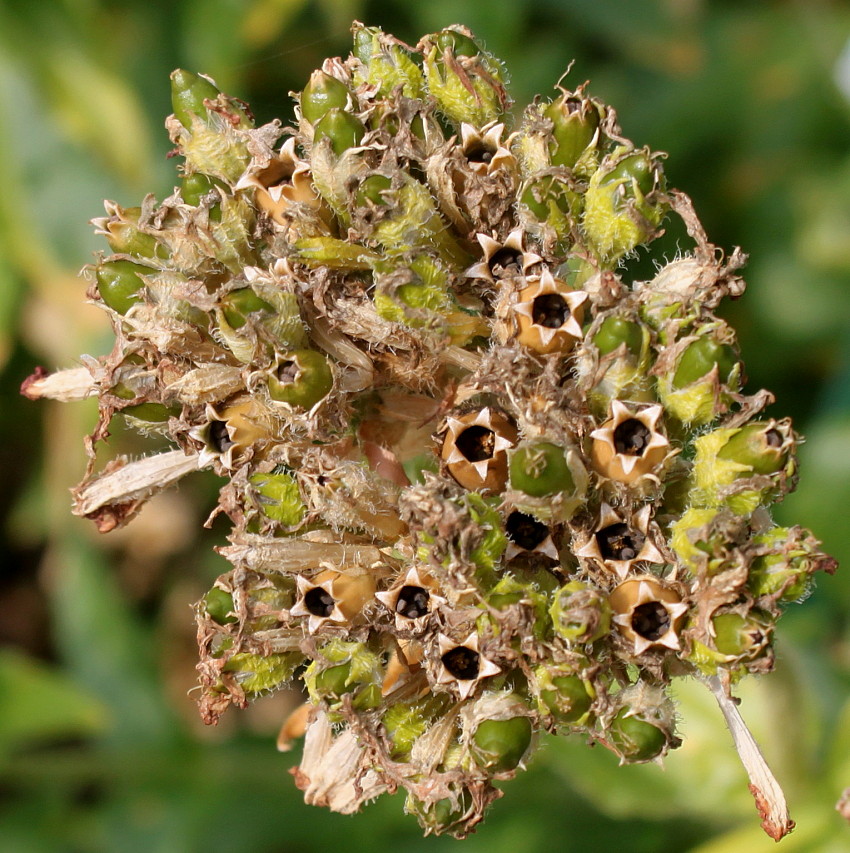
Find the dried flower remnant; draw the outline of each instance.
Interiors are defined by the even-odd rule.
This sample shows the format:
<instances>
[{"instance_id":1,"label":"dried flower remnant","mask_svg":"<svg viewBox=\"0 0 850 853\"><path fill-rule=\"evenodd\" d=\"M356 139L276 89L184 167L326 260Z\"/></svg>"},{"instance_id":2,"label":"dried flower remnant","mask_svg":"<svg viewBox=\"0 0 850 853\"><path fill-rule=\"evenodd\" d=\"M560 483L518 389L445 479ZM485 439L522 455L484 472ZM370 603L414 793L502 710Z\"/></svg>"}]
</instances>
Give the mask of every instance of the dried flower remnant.
<instances>
[{"instance_id":1,"label":"dried flower remnant","mask_svg":"<svg viewBox=\"0 0 850 853\"><path fill-rule=\"evenodd\" d=\"M202 715L205 721L301 680L310 701L283 726L281 748L304 733L304 754L294 778L308 801L348 814L381 793L404 787L407 809L428 832L468 835L500 792L494 785L526 767L542 730L581 733L629 762L657 761L677 744L671 678L698 676L716 696L744 761L766 832L777 839L792 827L783 796L730 698L733 681L772 668L777 618L809 590L813 573L836 569L807 530L772 526L766 509L794 488L798 438L787 420L759 419L769 393L745 395L743 366L732 329L712 313L724 297L743 293L740 250L727 257L708 241L687 196L666 187L661 156L622 137L613 109L588 95L586 84L529 105L517 132L509 135L503 65L459 25L426 36L413 47L373 27L355 24L353 55L324 62L297 97L295 129L276 121L257 128L244 103L219 91L210 79L181 70L172 75L173 115L166 124L182 161L180 186L169 198L125 209L110 201L96 225L113 252L87 269L91 296L113 323L118 343L111 354L50 376L38 369L22 388L26 396L67 401L99 396L88 475L75 492L75 510L106 531L128 522L149 497L202 467L226 479L219 506L232 520L231 544L220 551L233 565L197 605ZM170 451L94 471L94 445L106 436L112 416L172 440ZM680 216L695 245L647 281L630 281L620 260L651 245L667 216Z\"/></svg>"}]
</instances>

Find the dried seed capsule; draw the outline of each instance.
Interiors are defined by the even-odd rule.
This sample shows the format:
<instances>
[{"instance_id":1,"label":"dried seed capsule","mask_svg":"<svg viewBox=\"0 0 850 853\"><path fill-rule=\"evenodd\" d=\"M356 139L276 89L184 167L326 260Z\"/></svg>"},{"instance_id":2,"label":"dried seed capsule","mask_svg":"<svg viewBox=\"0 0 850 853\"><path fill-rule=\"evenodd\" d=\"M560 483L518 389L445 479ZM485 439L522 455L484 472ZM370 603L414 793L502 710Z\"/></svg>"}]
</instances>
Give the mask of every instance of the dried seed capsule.
<instances>
[{"instance_id":1,"label":"dried seed capsule","mask_svg":"<svg viewBox=\"0 0 850 853\"><path fill-rule=\"evenodd\" d=\"M609 603L614 614L613 621L632 645L634 654L639 655L652 646L660 646L675 650L680 648L679 630L688 606L676 591L662 584L652 576L628 579L616 587L609 597Z\"/></svg>"},{"instance_id":2,"label":"dried seed capsule","mask_svg":"<svg viewBox=\"0 0 850 853\"><path fill-rule=\"evenodd\" d=\"M583 546L575 550L576 555L592 559L609 570L613 570L620 579L624 579L630 570L638 563L665 563L664 557L652 540L649 527L652 508L649 504L630 517L620 514L607 504L603 503L598 523L593 534Z\"/></svg>"},{"instance_id":3,"label":"dried seed capsule","mask_svg":"<svg viewBox=\"0 0 850 853\"><path fill-rule=\"evenodd\" d=\"M465 699L473 693L482 680L493 676L501 672L501 667L480 653L478 633L472 632L461 644L442 633L438 635L439 661L436 678L436 684L446 684L452 686L457 692L461 699Z\"/></svg>"},{"instance_id":4,"label":"dried seed capsule","mask_svg":"<svg viewBox=\"0 0 850 853\"><path fill-rule=\"evenodd\" d=\"M588 293L571 289L564 281L554 278L547 269L539 278L529 277L527 286L520 291L512 312L518 326L517 341L537 353L545 354L568 352L583 336L581 325Z\"/></svg>"},{"instance_id":5,"label":"dried seed capsule","mask_svg":"<svg viewBox=\"0 0 850 853\"><path fill-rule=\"evenodd\" d=\"M269 394L273 401L285 403L295 408L310 410L328 395L333 385L333 373L326 357L320 353L312 350L295 350L280 358L268 377Z\"/></svg>"},{"instance_id":6,"label":"dried seed capsule","mask_svg":"<svg viewBox=\"0 0 850 853\"><path fill-rule=\"evenodd\" d=\"M670 454L670 443L658 428L662 413L662 406L652 406L639 410L631 408L615 399L611 406L611 417L599 428L590 433L593 440L591 454L595 469L608 478L627 484L634 484L643 477L655 477Z\"/></svg>"},{"instance_id":7,"label":"dried seed capsule","mask_svg":"<svg viewBox=\"0 0 850 853\"><path fill-rule=\"evenodd\" d=\"M104 303L118 313L124 315L134 305L142 301L142 292L145 287L145 281L139 276L147 276L153 274L156 270L125 260L118 260L101 263L96 269L96 277L99 294Z\"/></svg>"},{"instance_id":8,"label":"dried seed capsule","mask_svg":"<svg viewBox=\"0 0 850 853\"><path fill-rule=\"evenodd\" d=\"M451 476L464 488L486 492L499 492L504 488L508 477L508 467L506 450L515 444L517 437L516 427L507 417L489 408L456 417L447 418L447 430L442 449L442 457Z\"/></svg>"}]
</instances>

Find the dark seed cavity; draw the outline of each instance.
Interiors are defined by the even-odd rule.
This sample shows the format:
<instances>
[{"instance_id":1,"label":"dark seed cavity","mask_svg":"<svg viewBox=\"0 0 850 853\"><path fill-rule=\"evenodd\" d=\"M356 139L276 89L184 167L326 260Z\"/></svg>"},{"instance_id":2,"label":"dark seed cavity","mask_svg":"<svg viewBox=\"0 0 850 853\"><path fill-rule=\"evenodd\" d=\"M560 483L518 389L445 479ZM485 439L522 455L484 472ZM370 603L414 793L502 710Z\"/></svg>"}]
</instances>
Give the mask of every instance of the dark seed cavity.
<instances>
[{"instance_id":1,"label":"dark seed cavity","mask_svg":"<svg viewBox=\"0 0 850 853\"><path fill-rule=\"evenodd\" d=\"M630 529L625 523L617 523L608 526L596 532L595 537L601 554L604 560L622 561L635 559L639 553L645 541L645 537L641 532Z\"/></svg>"},{"instance_id":2,"label":"dark seed cavity","mask_svg":"<svg viewBox=\"0 0 850 853\"><path fill-rule=\"evenodd\" d=\"M226 422L222 421L211 421L209 431L209 442L217 453L224 453L235 444L228 433Z\"/></svg>"},{"instance_id":3,"label":"dark seed cavity","mask_svg":"<svg viewBox=\"0 0 850 853\"><path fill-rule=\"evenodd\" d=\"M560 294L545 294L537 296L533 301L532 308L532 319L534 324L548 328L556 329L562 327L570 317L570 311L568 303Z\"/></svg>"},{"instance_id":4,"label":"dark seed cavity","mask_svg":"<svg viewBox=\"0 0 850 853\"><path fill-rule=\"evenodd\" d=\"M670 615L666 608L658 601L643 603L635 608L632 615L632 627L635 633L651 641L656 641L670 629Z\"/></svg>"},{"instance_id":5,"label":"dark seed cavity","mask_svg":"<svg viewBox=\"0 0 850 853\"><path fill-rule=\"evenodd\" d=\"M493 457L495 442L495 433L491 429L478 425L471 425L456 437L456 445L467 460L473 463L488 460Z\"/></svg>"},{"instance_id":6,"label":"dark seed cavity","mask_svg":"<svg viewBox=\"0 0 850 853\"><path fill-rule=\"evenodd\" d=\"M335 599L324 589L320 587L314 587L306 592L304 599L304 603L307 610L314 616L326 618L330 616L334 609L335 603Z\"/></svg>"},{"instance_id":7,"label":"dark seed cavity","mask_svg":"<svg viewBox=\"0 0 850 853\"><path fill-rule=\"evenodd\" d=\"M508 539L519 547L529 551L533 550L545 540L549 533L549 529L547 525L531 516L518 511L512 511L506 521L506 532Z\"/></svg>"},{"instance_id":8,"label":"dark seed cavity","mask_svg":"<svg viewBox=\"0 0 850 853\"><path fill-rule=\"evenodd\" d=\"M765 440L768 446L775 448L781 447L783 440L781 435L776 429L769 429L765 434Z\"/></svg>"},{"instance_id":9,"label":"dark seed cavity","mask_svg":"<svg viewBox=\"0 0 850 853\"><path fill-rule=\"evenodd\" d=\"M613 436L615 448L617 453L634 456L642 456L645 449L651 438L650 430L640 421L633 417L621 423L614 431Z\"/></svg>"},{"instance_id":10,"label":"dark seed cavity","mask_svg":"<svg viewBox=\"0 0 850 853\"><path fill-rule=\"evenodd\" d=\"M428 606L430 595L426 589L416 586L404 586L400 590L395 609L398 614L410 619L416 619L428 614Z\"/></svg>"},{"instance_id":11,"label":"dark seed cavity","mask_svg":"<svg viewBox=\"0 0 850 853\"><path fill-rule=\"evenodd\" d=\"M474 142L463 151L470 162L474 162L489 163L493 158L496 151L481 142Z\"/></svg>"},{"instance_id":12,"label":"dark seed cavity","mask_svg":"<svg viewBox=\"0 0 850 853\"><path fill-rule=\"evenodd\" d=\"M280 363L276 372L277 379L283 384L291 384L297 381L300 375L301 370L297 363L293 360L287 360Z\"/></svg>"},{"instance_id":13,"label":"dark seed cavity","mask_svg":"<svg viewBox=\"0 0 850 853\"><path fill-rule=\"evenodd\" d=\"M493 254L489 261L489 267L493 275L497 277L511 275L516 275L520 273L521 257L521 253L513 249L503 247Z\"/></svg>"},{"instance_id":14,"label":"dark seed cavity","mask_svg":"<svg viewBox=\"0 0 850 853\"><path fill-rule=\"evenodd\" d=\"M458 680L473 680L477 678L479 673L479 654L475 651L464 646L457 646L442 655L441 660L447 671Z\"/></svg>"}]
</instances>

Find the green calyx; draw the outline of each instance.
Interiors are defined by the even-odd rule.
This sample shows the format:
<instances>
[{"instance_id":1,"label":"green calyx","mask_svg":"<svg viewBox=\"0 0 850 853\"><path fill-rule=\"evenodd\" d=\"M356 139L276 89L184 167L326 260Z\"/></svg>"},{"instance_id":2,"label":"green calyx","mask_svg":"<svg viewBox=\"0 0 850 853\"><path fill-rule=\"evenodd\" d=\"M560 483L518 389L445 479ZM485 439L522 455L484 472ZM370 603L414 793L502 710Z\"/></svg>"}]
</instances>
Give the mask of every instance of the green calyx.
<instances>
[{"instance_id":1,"label":"green calyx","mask_svg":"<svg viewBox=\"0 0 850 853\"><path fill-rule=\"evenodd\" d=\"M518 767L525 757L531 745L533 729L531 719L524 715L502 720L485 720L477 725L471 741L470 749L475 760L481 767L496 773L512 771Z\"/></svg>"},{"instance_id":2,"label":"green calyx","mask_svg":"<svg viewBox=\"0 0 850 853\"><path fill-rule=\"evenodd\" d=\"M313 661L304 673L304 679L312 702L338 699L347 693L368 689L367 698L371 699L373 695L371 688L380 686L383 672L380 657L361 643L335 639L319 649L318 657Z\"/></svg>"},{"instance_id":3,"label":"green calyx","mask_svg":"<svg viewBox=\"0 0 850 853\"><path fill-rule=\"evenodd\" d=\"M354 115L344 109L334 107L327 110L314 126L313 145L319 144L323 139L327 139L334 154L339 157L346 151L359 145L366 132L365 125Z\"/></svg>"},{"instance_id":4,"label":"green calyx","mask_svg":"<svg viewBox=\"0 0 850 853\"><path fill-rule=\"evenodd\" d=\"M104 303L118 313L124 315L134 305L142 301L141 291L145 288L145 283L140 276L151 275L157 271L147 267L124 260L102 262L96 269L96 276L98 291Z\"/></svg>"},{"instance_id":5,"label":"green calyx","mask_svg":"<svg viewBox=\"0 0 850 853\"><path fill-rule=\"evenodd\" d=\"M573 168L594 139L600 124L600 112L592 101L572 93L564 93L542 109L543 116L552 122L552 139L549 149L552 165Z\"/></svg>"},{"instance_id":6,"label":"green calyx","mask_svg":"<svg viewBox=\"0 0 850 853\"><path fill-rule=\"evenodd\" d=\"M709 337L702 337L690 344L683 352L677 364L672 383L674 389L681 389L704 377L716 368L719 381L724 384L728 384L737 368L740 373L740 362L734 349L726 344L721 344Z\"/></svg>"},{"instance_id":7,"label":"green calyx","mask_svg":"<svg viewBox=\"0 0 850 853\"><path fill-rule=\"evenodd\" d=\"M380 94L386 98L400 85L403 95L409 98L422 98L424 87L424 79L422 71L411 52L394 38L383 33L380 29L356 24L353 28L353 53L362 65L354 71L358 82L365 82L372 86L377 86Z\"/></svg>"},{"instance_id":8,"label":"green calyx","mask_svg":"<svg viewBox=\"0 0 850 853\"><path fill-rule=\"evenodd\" d=\"M234 612L234 603L232 594L218 587L212 587L206 594L203 599L206 612L212 620L221 625L234 623L238 621Z\"/></svg>"},{"instance_id":9,"label":"green calyx","mask_svg":"<svg viewBox=\"0 0 850 853\"><path fill-rule=\"evenodd\" d=\"M630 354L636 358L640 357L644 342L644 335L642 327L639 323L625 319L621 317L611 316L604 320L595 334L592 341L602 356L609 354L624 344Z\"/></svg>"},{"instance_id":10,"label":"green calyx","mask_svg":"<svg viewBox=\"0 0 850 853\"><path fill-rule=\"evenodd\" d=\"M608 634L611 626L612 612L607 597L600 591L579 581L570 581L558 591L549 610L554 632L569 644L585 644L592 643Z\"/></svg>"},{"instance_id":11,"label":"green calyx","mask_svg":"<svg viewBox=\"0 0 850 853\"><path fill-rule=\"evenodd\" d=\"M640 763L650 761L659 756L665 749L668 738L662 728L631 713L628 708L619 711L612 721L607 733L612 745L624 761Z\"/></svg>"},{"instance_id":12,"label":"green calyx","mask_svg":"<svg viewBox=\"0 0 850 853\"><path fill-rule=\"evenodd\" d=\"M753 540L758 549L765 552L754 558L750 565L748 588L754 597L766 596L781 604L802 601L812 589L811 574L821 568L831 570L831 564L821 564L822 556L818 550L816 541L799 528L778 527L757 536Z\"/></svg>"},{"instance_id":13,"label":"green calyx","mask_svg":"<svg viewBox=\"0 0 850 853\"><path fill-rule=\"evenodd\" d=\"M307 410L311 409L329 393L333 385L333 374L327 358L319 352L312 350L296 350L288 353L281 359L268 379L269 396L275 401L285 403L293 407Z\"/></svg>"},{"instance_id":14,"label":"green calyx","mask_svg":"<svg viewBox=\"0 0 850 853\"><path fill-rule=\"evenodd\" d=\"M262 515L286 527L296 527L302 522L306 514L307 509L302 499L297 482L291 474L283 473L255 473L249 479L254 491L256 505Z\"/></svg>"},{"instance_id":15,"label":"green calyx","mask_svg":"<svg viewBox=\"0 0 850 853\"><path fill-rule=\"evenodd\" d=\"M133 418L144 423L157 424L163 424L167 422L170 417L179 415L179 409L155 402L146 402L126 406L120 409L120 414L124 416Z\"/></svg>"},{"instance_id":16,"label":"green calyx","mask_svg":"<svg viewBox=\"0 0 850 853\"><path fill-rule=\"evenodd\" d=\"M349 105L351 93L349 89L343 82L321 70L313 72L307 84L300 94L300 107L303 118L311 124L315 124L332 109L345 110Z\"/></svg>"},{"instance_id":17,"label":"green calyx","mask_svg":"<svg viewBox=\"0 0 850 853\"><path fill-rule=\"evenodd\" d=\"M575 490L575 482L566 458L564 448L553 443L542 441L523 442L509 452L509 467L511 487L533 497L541 497L561 492L571 492Z\"/></svg>"},{"instance_id":18,"label":"green calyx","mask_svg":"<svg viewBox=\"0 0 850 853\"><path fill-rule=\"evenodd\" d=\"M302 652L287 652L278 654L263 655L248 653L239 653L232 655L224 666L223 671L232 675L246 695L251 698L271 692L279 688L292 679L294 672L304 659Z\"/></svg>"}]
</instances>

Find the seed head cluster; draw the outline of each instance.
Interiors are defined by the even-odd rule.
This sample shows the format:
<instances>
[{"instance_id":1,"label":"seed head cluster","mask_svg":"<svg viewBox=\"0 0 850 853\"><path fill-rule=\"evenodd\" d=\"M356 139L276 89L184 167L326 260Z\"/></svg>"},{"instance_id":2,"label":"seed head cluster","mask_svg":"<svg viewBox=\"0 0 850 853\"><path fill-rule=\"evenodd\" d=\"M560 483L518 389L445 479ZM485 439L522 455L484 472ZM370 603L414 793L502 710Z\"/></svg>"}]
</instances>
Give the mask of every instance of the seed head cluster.
<instances>
[{"instance_id":1,"label":"seed head cluster","mask_svg":"<svg viewBox=\"0 0 850 853\"><path fill-rule=\"evenodd\" d=\"M114 351L75 370L30 378L26 393L72 399L96 391L100 400L99 441L114 416L171 440L174 450L90 473L76 492L76 510L107 530L127 522L149 496L201 467L223 477L219 507L234 523L224 555L232 565L197 606L201 715L213 724L224 711L285 687L303 687L306 705L284 725L282 740L305 734L303 758L294 778L308 800L345 813L400 787L424 830L465 836L533 752L541 732L572 733L609 748L624 762L657 761L679 743L668 685L675 676L718 680L724 691L746 674L771 670L775 622L787 604L805 597L814 571L835 569L808 531L775 525L769 508L796 484L798 439L788 421L764 416L768 392L748 393L734 331L713 313L723 298L743 293L740 250L726 256L708 241L688 197L667 187L660 155L621 136L614 111L578 87L529 104L511 133L503 66L462 26L427 35L413 48L377 29L355 24L353 55L325 61L296 96L295 127L275 121L257 128L245 103L221 93L210 79L180 70L171 75L174 112L166 124L180 161L179 184L169 197L126 209L110 202L97 225L112 251L86 269L90 297L108 313L116 333ZM692 245L648 280L630 280L629 265L674 217L683 221Z\"/></svg>"}]
</instances>

